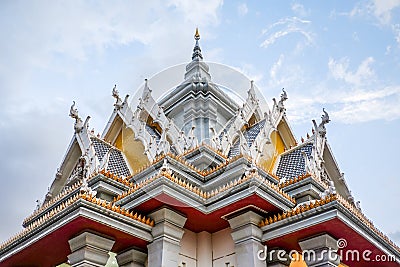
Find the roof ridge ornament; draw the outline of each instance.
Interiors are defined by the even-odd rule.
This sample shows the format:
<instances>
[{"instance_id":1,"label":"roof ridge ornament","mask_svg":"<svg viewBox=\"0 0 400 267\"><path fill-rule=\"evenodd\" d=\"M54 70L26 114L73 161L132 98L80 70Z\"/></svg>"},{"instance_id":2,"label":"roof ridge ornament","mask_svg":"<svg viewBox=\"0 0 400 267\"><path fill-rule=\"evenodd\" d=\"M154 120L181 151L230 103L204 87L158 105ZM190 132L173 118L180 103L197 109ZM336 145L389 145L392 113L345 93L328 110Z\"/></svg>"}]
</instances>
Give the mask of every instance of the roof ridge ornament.
<instances>
[{"instance_id":1,"label":"roof ridge ornament","mask_svg":"<svg viewBox=\"0 0 400 267\"><path fill-rule=\"evenodd\" d=\"M250 87L248 91L247 90L248 97L253 105L258 103L259 100L257 99L254 85L254 80L251 80L250 83Z\"/></svg>"},{"instance_id":2,"label":"roof ridge ornament","mask_svg":"<svg viewBox=\"0 0 400 267\"><path fill-rule=\"evenodd\" d=\"M75 120L74 128L76 133L80 132L83 129L84 125L82 120L79 116L77 108L75 108L75 106L76 104L74 100L73 103L70 108L70 111L69 116Z\"/></svg>"},{"instance_id":3,"label":"roof ridge ornament","mask_svg":"<svg viewBox=\"0 0 400 267\"><path fill-rule=\"evenodd\" d=\"M169 166L167 158L164 158L163 163L159 171L160 174L166 173L170 175L172 175L172 171Z\"/></svg>"},{"instance_id":4,"label":"roof ridge ornament","mask_svg":"<svg viewBox=\"0 0 400 267\"><path fill-rule=\"evenodd\" d=\"M325 111L325 108L323 108L323 111L324 113L321 117L322 120L320 125L323 124L325 125L326 124L330 122L329 114Z\"/></svg>"},{"instance_id":5,"label":"roof ridge ornament","mask_svg":"<svg viewBox=\"0 0 400 267\"><path fill-rule=\"evenodd\" d=\"M276 122L280 115L280 114L284 114L286 110L284 103L288 98L287 94L284 88L282 88L282 92L280 96L280 100L277 102L275 98L272 99L274 104L273 106L273 110L271 115L274 116Z\"/></svg>"},{"instance_id":6,"label":"roof ridge ornament","mask_svg":"<svg viewBox=\"0 0 400 267\"><path fill-rule=\"evenodd\" d=\"M323 109L323 113L324 113L321 117L321 122L317 127L317 124L315 120L312 120L312 121L314 125L315 132L316 132L322 136L323 137L325 137L327 131L325 125L329 123L331 121L329 115L325 109L324 107Z\"/></svg>"},{"instance_id":7,"label":"roof ridge ornament","mask_svg":"<svg viewBox=\"0 0 400 267\"><path fill-rule=\"evenodd\" d=\"M148 80L146 77L144 87L141 100L142 98L143 103L147 103L149 100L151 96L152 91L149 86L148 84Z\"/></svg>"},{"instance_id":8,"label":"roof ridge ornament","mask_svg":"<svg viewBox=\"0 0 400 267\"><path fill-rule=\"evenodd\" d=\"M284 103L288 98L287 94L284 88L282 88L282 92L280 96L280 101L278 103L278 109L282 112L286 110L284 106Z\"/></svg>"},{"instance_id":9,"label":"roof ridge ornament","mask_svg":"<svg viewBox=\"0 0 400 267\"><path fill-rule=\"evenodd\" d=\"M115 84L112 90L112 95L116 100L115 104L114 105L117 110L118 110L122 107L123 103L123 102L119 94L119 91L117 89L117 85Z\"/></svg>"}]
</instances>

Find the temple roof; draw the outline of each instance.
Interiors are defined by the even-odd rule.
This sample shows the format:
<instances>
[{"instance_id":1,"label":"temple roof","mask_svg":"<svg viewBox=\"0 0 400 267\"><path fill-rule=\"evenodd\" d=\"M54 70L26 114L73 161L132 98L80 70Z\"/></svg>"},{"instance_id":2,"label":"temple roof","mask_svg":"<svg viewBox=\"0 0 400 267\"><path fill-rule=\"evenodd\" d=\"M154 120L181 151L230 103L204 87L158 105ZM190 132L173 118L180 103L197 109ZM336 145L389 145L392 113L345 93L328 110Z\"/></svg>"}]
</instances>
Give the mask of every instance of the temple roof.
<instances>
[{"instance_id":1,"label":"temple roof","mask_svg":"<svg viewBox=\"0 0 400 267\"><path fill-rule=\"evenodd\" d=\"M114 173L118 175L127 177L131 174L124 157L122 151L109 144L102 140L95 137L90 137L92 142L95 150L95 152L100 160L100 164L106 164L105 170Z\"/></svg>"},{"instance_id":2,"label":"temple roof","mask_svg":"<svg viewBox=\"0 0 400 267\"><path fill-rule=\"evenodd\" d=\"M243 134L246 140L247 146L251 147L254 141L264 126L265 124L265 120L261 120L244 131L243 130ZM233 157L239 155L240 153L240 140L238 139L233 145L229 153L229 157ZM231 126L229 125L226 127L228 128Z\"/></svg>"},{"instance_id":3,"label":"temple roof","mask_svg":"<svg viewBox=\"0 0 400 267\"><path fill-rule=\"evenodd\" d=\"M279 163L277 169L276 174L279 178L284 179L290 179L301 176L306 174L307 170L306 171L306 166L305 155L310 159L312 151L312 143L306 143L293 149L282 155L281 155Z\"/></svg>"},{"instance_id":4,"label":"temple roof","mask_svg":"<svg viewBox=\"0 0 400 267\"><path fill-rule=\"evenodd\" d=\"M154 99L147 79L137 107L127 105L128 96L121 100L115 85L111 94L116 100L113 111L102 138L96 137L88 127L89 115L84 123L73 103L69 115L75 120L73 137L44 202L23 223L25 229L19 234L0 246L0 253L11 251L13 246L18 246L34 234L42 247L50 237L42 237L40 231L52 227L59 233L55 226L58 218L65 220L91 221L95 217L114 219L121 224L135 227L132 235L141 229L148 238L138 237L136 241L145 248L154 222L145 215L165 205L172 206L188 218L185 228L196 232L207 231L211 233L228 227L227 216L242 209L253 209L270 217L261 221L259 226L264 232L264 242L285 243L288 239L281 238L283 231L270 231L281 225L303 220L307 217L317 217L326 212L332 221L321 221L322 228L336 234L344 229L347 234L355 229L348 221L372 231L357 239L376 250L386 241L388 250L398 254L400 249L391 242L368 220L355 203L328 143L326 126L330 121L328 113L324 110L319 125L314 120L313 135L301 144L297 143L286 117L285 101L289 98L283 89L279 100L274 99L272 109L262 110L252 80L247 93L247 99L240 105L211 82L208 65L204 62L199 43L200 35L196 28L192 60L187 66L183 82L158 102ZM300 235L305 233L301 227L309 227L305 230L319 232L320 228L301 223L295 225ZM114 230L102 227L102 222L88 222L107 233ZM77 211L87 215L72 217L70 211ZM134 240L123 234L123 240ZM291 235L292 227L285 234ZM81 224L76 230L82 230ZM57 238L51 241L57 244Z\"/></svg>"}]
</instances>

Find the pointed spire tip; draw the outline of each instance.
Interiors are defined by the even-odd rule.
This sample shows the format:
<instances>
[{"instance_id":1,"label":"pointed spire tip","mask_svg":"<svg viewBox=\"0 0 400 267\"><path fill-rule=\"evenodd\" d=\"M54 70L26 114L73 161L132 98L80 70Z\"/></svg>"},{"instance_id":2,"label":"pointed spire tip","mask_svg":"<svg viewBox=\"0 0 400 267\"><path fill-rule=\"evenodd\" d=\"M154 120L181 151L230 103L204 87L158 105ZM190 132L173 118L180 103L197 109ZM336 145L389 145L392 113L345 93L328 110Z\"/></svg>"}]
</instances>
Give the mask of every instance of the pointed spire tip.
<instances>
[{"instance_id":1,"label":"pointed spire tip","mask_svg":"<svg viewBox=\"0 0 400 267\"><path fill-rule=\"evenodd\" d=\"M199 44L200 35L198 29L197 27L195 32L194 39L196 40L194 50L193 48L192 61L198 61L203 59L203 57L201 53L201 50Z\"/></svg>"},{"instance_id":2,"label":"pointed spire tip","mask_svg":"<svg viewBox=\"0 0 400 267\"><path fill-rule=\"evenodd\" d=\"M200 36L199 31L197 26L196 28L195 35L194 36L195 40L199 40L200 38Z\"/></svg>"}]
</instances>

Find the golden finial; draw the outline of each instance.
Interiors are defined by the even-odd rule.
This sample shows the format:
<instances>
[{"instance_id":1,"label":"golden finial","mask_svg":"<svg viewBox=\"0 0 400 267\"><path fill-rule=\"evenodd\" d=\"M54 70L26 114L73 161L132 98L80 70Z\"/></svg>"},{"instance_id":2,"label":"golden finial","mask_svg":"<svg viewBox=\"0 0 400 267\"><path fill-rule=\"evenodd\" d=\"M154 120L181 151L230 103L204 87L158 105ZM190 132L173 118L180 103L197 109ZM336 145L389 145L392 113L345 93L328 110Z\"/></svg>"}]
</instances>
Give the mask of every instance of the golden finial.
<instances>
[{"instance_id":1,"label":"golden finial","mask_svg":"<svg viewBox=\"0 0 400 267\"><path fill-rule=\"evenodd\" d=\"M199 40L200 39L200 35L197 26L196 28L195 35L194 36L195 40Z\"/></svg>"}]
</instances>

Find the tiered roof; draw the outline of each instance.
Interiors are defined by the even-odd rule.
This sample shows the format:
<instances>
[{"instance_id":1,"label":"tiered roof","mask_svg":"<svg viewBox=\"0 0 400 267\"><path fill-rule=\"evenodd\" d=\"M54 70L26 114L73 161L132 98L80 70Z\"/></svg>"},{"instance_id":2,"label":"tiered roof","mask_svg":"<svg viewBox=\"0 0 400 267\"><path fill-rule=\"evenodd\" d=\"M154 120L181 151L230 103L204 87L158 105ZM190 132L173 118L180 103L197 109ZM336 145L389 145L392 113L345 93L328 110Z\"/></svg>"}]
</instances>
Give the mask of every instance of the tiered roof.
<instances>
[{"instance_id":1,"label":"tiered roof","mask_svg":"<svg viewBox=\"0 0 400 267\"><path fill-rule=\"evenodd\" d=\"M360 226L370 228L376 235L371 242L371 236L364 236L359 239L368 245L387 242L389 251L400 252L399 248L377 229L356 206L328 144L325 125L331 120L326 110L319 125L314 121L313 134L300 144L297 144L286 117L285 101L289 98L284 90L279 100L275 100L271 110L261 110L256 97L254 83L250 83L247 98L241 107L212 82L208 65L204 62L199 43L200 35L196 29L192 61L187 66L184 81L172 91L173 97L155 101L147 79L142 96L136 109L128 105L128 96L122 101L116 88L112 88L115 101L113 113L101 138L89 130L88 117L84 123L73 103L70 116L75 119L74 136L43 204L23 221L24 230L0 246L0 258L29 238L40 240L42 232L47 227L57 231L56 221L71 216L71 211L78 210L76 217L85 217L85 222L95 229L108 233L119 224L141 230L141 236L135 236L135 245L145 246L151 239L150 232L154 222L147 214L160 207L168 204L188 217L186 227L194 231L215 231L229 227L225 217L242 209L251 209L263 214L273 214L259 223L262 231L325 213L328 207L344 213L331 218L349 233L354 225L346 224L348 219ZM195 101L199 95L213 103L214 107L204 106L183 109L188 101ZM263 242L279 243L278 238L270 238L266 232ZM113 219L104 228L97 217ZM207 115L222 121L221 125L206 124L211 121ZM175 114L183 120L192 117L192 121L174 121ZM200 139L209 129L209 138ZM123 250L128 243L116 248ZM128 129L130 134L123 135ZM196 133L196 127L202 128Z\"/></svg>"}]
</instances>

